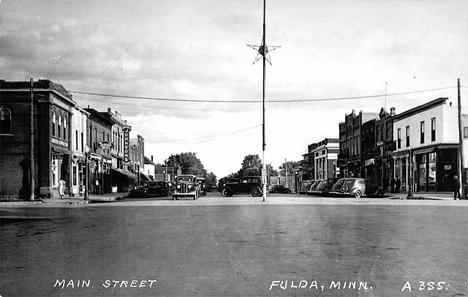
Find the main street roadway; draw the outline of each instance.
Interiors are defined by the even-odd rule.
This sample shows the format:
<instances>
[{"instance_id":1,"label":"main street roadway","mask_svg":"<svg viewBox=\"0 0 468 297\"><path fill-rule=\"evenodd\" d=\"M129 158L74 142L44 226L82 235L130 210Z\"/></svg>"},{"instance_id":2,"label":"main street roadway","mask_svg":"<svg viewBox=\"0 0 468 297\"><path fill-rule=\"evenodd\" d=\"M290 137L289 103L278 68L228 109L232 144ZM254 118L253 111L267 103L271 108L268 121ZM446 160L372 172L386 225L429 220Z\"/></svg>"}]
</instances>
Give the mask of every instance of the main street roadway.
<instances>
[{"instance_id":1,"label":"main street roadway","mask_svg":"<svg viewBox=\"0 0 468 297\"><path fill-rule=\"evenodd\" d=\"M468 201L460 201L324 198L294 195L269 195L266 202L249 196L221 197L217 193L196 200L140 199L101 204L0 207L1 226L0 231L0 296L18 296L390 296L468 296Z\"/></svg>"}]
</instances>

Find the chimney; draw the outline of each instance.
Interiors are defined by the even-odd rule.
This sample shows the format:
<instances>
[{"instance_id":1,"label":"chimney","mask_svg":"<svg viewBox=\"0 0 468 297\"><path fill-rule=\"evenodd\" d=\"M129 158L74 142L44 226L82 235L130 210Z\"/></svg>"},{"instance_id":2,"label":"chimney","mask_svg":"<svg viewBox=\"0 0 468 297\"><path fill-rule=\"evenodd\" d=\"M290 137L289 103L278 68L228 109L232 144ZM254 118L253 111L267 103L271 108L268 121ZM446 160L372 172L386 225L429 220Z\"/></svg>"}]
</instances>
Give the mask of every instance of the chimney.
<instances>
[{"instance_id":1,"label":"chimney","mask_svg":"<svg viewBox=\"0 0 468 297\"><path fill-rule=\"evenodd\" d=\"M151 155L151 162L153 162L153 155Z\"/></svg>"},{"instance_id":2,"label":"chimney","mask_svg":"<svg viewBox=\"0 0 468 297\"><path fill-rule=\"evenodd\" d=\"M390 110L390 116L395 116L396 115L395 108L396 107L391 107Z\"/></svg>"},{"instance_id":3,"label":"chimney","mask_svg":"<svg viewBox=\"0 0 468 297\"><path fill-rule=\"evenodd\" d=\"M452 106L452 102L449 102L450 106Z\"/></svg>"}]
</instances>

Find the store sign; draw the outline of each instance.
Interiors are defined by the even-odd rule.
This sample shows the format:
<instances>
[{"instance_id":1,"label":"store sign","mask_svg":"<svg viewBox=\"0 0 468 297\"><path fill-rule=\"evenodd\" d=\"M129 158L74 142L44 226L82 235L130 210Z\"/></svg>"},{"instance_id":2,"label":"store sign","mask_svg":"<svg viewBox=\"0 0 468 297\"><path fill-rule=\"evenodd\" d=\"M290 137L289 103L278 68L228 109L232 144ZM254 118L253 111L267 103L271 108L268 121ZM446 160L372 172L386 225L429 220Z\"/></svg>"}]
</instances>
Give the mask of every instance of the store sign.
<instances>
[{"instance_id":1,"label":"store sign","mask_svg":"<svg viewBox=\"0 0 468 297\"><path fill-rule=\"evenodd\" d=\"M124 135L124 162L126 162L126 163L130 161L129 158L129 137L130 129L126 128L123 129Z\"/></svg>"},{"instance_id":2,"label":"store sign","mask_svg":"<svg viewBox=\"0 0 468 297\"><path fill-rule=\"evenodd\" d=\"M451 170L452 168L452 166L450 165L444 165L444 170Z\"/></svg>"},{"instance_id":3,"label":"store sign","mask_svg":"<svg viewBox=\"0 0 468 297\"><path fill-rule=\"evenodd\" d=\"M113 149L114 147L114 146L113 142L98 142L98 147L104 150L106 150Z\"/></svg>"}]
</instances>

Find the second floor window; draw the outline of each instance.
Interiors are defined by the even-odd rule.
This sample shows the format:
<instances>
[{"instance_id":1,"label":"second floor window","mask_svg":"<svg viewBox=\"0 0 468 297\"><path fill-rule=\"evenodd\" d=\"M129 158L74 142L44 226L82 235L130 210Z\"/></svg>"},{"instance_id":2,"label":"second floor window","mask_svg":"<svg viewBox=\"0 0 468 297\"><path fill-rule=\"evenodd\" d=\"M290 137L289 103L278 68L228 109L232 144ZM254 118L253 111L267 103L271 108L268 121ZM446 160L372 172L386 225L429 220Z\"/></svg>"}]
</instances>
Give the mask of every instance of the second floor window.
<instances>
[{"instance_id":1,"label":"second floor window","mask_svg":"<svg viewBox=\"0 0 468 297\"><path fill-rule=\"evenodd\" d=\"M67 126L67 119L65 115L63 118L63 139L65 139L66 141L67 137L67 132L66 134Z\"/></svg>"},{"instance_id":2,"label":"second floor window","mask_svg":"<svg viewBox=\"0 0 468 297\"><path fill-rule=\"evenodd\" d=\"M4 108L0 108L0 134L10 134L12 133L11 116L11 111L8 109Z\"/></svg>"},{"instance_id":3,"label":"second floor window","mask_svg":"<svg viewBox=\"0 0 468 297\"><path fill-rule=\"evenodd\" d=\"M406 126L406 147L410 147L410 126Z\"/></svg>"},{"instance_id":4,"label":"second floor window","mask_svg":"<svg viewBox=\"0 0 468 297\"><path fill-rule=\"evenodd\" d=\"M57 114L53 113L52 118L52 136L55 136L56 134L56 115Z\"/></svg>"},{"instance_id":5,"label":"second floor window","mask_svg":"<svg viewBox=\"0 0 468 297\"><path fill-rule=\"evenodd\" d=\"M397 148L400 149L401 147L401 128L398 128L397 131Z\"/></svg>"},{"instance_id":6,"label":"second floor window","mask_svg":"<svg viewBox=\"0 0 468 297\"><path fill-rule=\"evenodd\" d=\"M431 121L431 140L432 142L436 141L436 118L432 118Z\"/></svg>"},{"instance_id":7,"label":"second floor window","mask_svg":"<svg viewBox=\"0 0 468 297\"><path fill-rule=\"evenodd\" d=\"M79 148L79 141L78 134L78 130L75 130L76 134L75 132L75 144L76 142L75 149L78 150Z\"/></svg>"},{"instance_id":8,"label":"second floor window","mask_svg":"<svg viewBox=\"0 0 468 297\"><path fill-rule=\"evenodd\" d=\"M424 144L425 130L425 125L424 121L421 121L420 124L420 143L423 144Z\"/></svg>"},{"instance_id":9,"label":"second floor window","mask_svg":"<svg viewBox=\"0 0 468 297\"><path fill-rule=\"evenodd\" d=\"M61 129L62 117L63 116L59 115L58 120L57 135L60 139L61 135Z\"/></svg>"}]
</instances>

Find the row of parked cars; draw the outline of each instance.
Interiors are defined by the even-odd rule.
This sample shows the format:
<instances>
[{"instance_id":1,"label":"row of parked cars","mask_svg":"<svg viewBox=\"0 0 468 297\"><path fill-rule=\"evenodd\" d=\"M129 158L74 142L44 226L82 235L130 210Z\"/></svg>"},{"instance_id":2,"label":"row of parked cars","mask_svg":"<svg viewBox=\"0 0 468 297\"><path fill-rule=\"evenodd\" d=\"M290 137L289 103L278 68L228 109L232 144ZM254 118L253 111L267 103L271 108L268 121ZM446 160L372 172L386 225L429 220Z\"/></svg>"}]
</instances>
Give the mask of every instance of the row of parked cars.
<instances>
[{"instance_id":1,"label":"row of parked cars","mask_svg":"<svg viewBox=\"0 0 468 297\"><path fill-rule=\"evenodd\" d=\"M142 186L135 187L131 190L128 196L130 198L144 198L161 197L172 196L173 200L176 200L183 197L189 197L195 200L202 196L206 196L206 190L205 179L197 177L194 175L180 175L176 177L174 182L166 181L145 181Z\"/></svg>"},{"instance_id":2,"label":"row of parked cars","mask_svg":"<svg viewBox=\"0 0 468 297\"><path fill-rule=\"evenodd\" d=\"M382 197L385 193L383 188L375 184L371 181L363 178L341 178L339 179L333 178L318 180L306 180L302 182L299 192L301 194L333 196L351 196L356 198L360 198L364 196L373 197Z\"/></svg>"}]
</instances>

